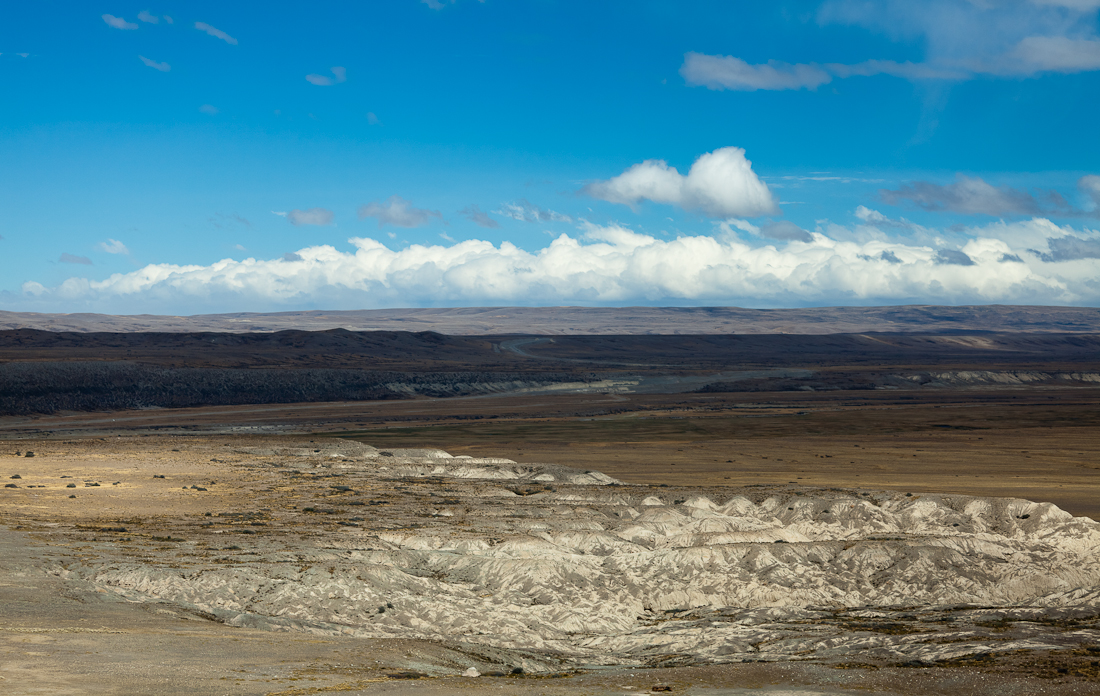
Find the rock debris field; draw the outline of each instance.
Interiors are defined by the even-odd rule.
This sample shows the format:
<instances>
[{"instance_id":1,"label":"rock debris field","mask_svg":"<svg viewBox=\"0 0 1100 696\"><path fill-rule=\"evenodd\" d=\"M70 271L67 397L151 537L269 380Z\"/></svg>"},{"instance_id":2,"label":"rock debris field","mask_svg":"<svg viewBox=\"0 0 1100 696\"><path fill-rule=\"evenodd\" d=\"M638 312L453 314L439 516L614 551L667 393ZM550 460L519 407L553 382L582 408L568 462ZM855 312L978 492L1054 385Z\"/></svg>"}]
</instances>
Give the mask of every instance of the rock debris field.
<instances>
[{"instance_id":1,"label":"rock debris field","mask_svg":"<svg viewBox=\"0 0 1100 696\"><path fill-rule=\"evenodd\" d=\"M172 607L180 616L234 626L332 636L429 640L479 654L479 669L534 674L605 665L669 667L723 663L803 661L903 666L970 665L1009 654L1054 653L1077 656L1073 676L1100 681L1100 524L1047 503L895 491L763 486L688 489L623 484L601 473L499 459L455 457L441 450L381 450L358 442L328 438L155 438L33 443L34 459L0 455L8 487L0 488L3 521L65 551L47 572L136 602Z\"/></svg>"}]
</instances>

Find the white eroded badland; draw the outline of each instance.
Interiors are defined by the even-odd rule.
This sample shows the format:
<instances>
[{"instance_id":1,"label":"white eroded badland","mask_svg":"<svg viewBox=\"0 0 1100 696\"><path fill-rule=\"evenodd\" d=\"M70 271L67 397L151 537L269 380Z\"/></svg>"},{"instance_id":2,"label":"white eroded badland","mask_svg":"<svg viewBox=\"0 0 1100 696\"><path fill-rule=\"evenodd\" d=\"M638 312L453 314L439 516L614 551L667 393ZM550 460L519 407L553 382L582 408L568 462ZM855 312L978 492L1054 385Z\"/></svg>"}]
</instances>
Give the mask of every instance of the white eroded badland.
<instances>
[{"instance_id":1,"label":"white eroded badland","mask_svg":"<svg viewBox=\"0 0 1100 696\"><path fill-rule=\"evenodd\" d=\"M226 625L330 635L423 639L495 650L501 664L531 673L592 664L664 665L801 660L928 664L1006 651L1083 649L1100 643L1100 522L1074 517L1050 504L1017 500L881 491L803 489L797 486L693 489L624 485L596 471L451 456L439 450L379 450L361 443L328 439L277 444L257 439L177 443L182 469L165 460L154 464L134 446L97 455L112 467L101 485L75 446L57 445L35 456L35 471L4 491L5 505L20 504L25 523L52 524L50 532L84 549L50 571L138 602L166 603ZM35 509L26 497L55 490L59 500ZM149 509L125 508L127 489ZM74 493L60 477L82 482Z\"/></svg>"}]
</instances>

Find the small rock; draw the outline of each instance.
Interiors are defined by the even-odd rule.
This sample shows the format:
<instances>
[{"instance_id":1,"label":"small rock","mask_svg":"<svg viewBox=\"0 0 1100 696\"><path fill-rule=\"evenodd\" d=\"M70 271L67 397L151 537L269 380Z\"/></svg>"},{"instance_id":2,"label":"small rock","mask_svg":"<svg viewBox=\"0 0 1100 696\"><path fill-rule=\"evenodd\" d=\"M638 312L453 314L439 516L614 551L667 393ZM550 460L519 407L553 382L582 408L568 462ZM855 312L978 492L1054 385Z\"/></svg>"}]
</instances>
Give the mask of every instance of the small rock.
<instances>
[{"instance_id":1,"label":"small rock","mask_svg":"<svg viewBox=\"0 0 1100 696\"><path fill-rule=\"evenodd\" d=\"M17 488L19 487L15 484L10 483L5 485L5 488Z\"/></svg>"},{"instance_id":2,"label":"small rock","mask_svg":"<svg viewBox=\"0 0 1100 696\"><path fill-rule=\"evenodd\" d=\"M10 476L11 479L21 479L21 475L17 474Z\"/></svg>"},{"instance_id":3,"label":"small rock","mask_svg":"<svg viewBox=\"0 0 1100 696\"><path fill-rule=\"evenodd\" d=\"M74 483L70 483L65 486L68 488L75 488L78 486Z\"/></svg>"},{"instance_id":4,"label":"small rock","mask_svg":"<svg viewBox=\"0 0 1100 696\"><path fill-rule=\"evenodd\" d=\"M71 496L67 496L71 499L78 497L75 495L69 495Z\"/></svg>"},{"instance_id":5,"label":"small rock","mask_svg":"<svg viewBox=\"0 0 1100 696\"><path fill-rule=\"evenodd\" d=\"M24 456L29 458L30 457L34 457L35 455L33 451L27 451Z\"/></svg>"},{"instance_id":6,"label":"small rock","mask_svg":"<svg viewBox=\"0 0 1100 696\"><path fill-rule=\"evenodd\" d=\"M481 673L474 667L471 667L464 671L462 676L467 677L480 677Z\"/></svg>"}]
</instances>

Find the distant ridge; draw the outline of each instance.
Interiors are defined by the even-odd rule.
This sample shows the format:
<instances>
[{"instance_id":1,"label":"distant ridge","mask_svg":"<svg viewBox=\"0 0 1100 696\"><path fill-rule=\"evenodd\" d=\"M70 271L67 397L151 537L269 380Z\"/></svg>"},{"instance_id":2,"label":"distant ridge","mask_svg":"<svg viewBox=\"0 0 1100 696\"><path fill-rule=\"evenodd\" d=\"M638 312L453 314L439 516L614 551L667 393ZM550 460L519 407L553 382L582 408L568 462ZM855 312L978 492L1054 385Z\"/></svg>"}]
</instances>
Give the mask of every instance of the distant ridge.
<instances>
[{"instance_id":1,"label":"distant ridge","mask_svg":"<svg viewBox=\"0 0 1100 696\"><path fill-rule=\"evenodd\" d=\"M939 332L1100 333L1100 308L996 305L968 306L915 305L886 307L840 307L785 309L748 309L733 307L634 307L612 308L561 307L507 307L398 309L215 314L187 316L23 313L0 311L0 330L33 329L60 332L269 332L294 329L315 331L341 328L349 330L430 331L452 335L535 334L543 335L744 334L821 334L881 332Z\"/></svg>"}]
</instances>

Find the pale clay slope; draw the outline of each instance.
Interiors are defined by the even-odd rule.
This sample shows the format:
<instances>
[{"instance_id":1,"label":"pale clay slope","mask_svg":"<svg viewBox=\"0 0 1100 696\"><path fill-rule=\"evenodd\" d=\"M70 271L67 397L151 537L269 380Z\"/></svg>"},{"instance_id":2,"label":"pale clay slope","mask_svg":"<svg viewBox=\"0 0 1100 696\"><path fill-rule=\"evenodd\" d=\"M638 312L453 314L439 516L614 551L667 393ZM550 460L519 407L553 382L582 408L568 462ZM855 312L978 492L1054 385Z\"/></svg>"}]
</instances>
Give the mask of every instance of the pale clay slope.
<instances>
[{"instance_id":1,"label":"pale clay slope","mask_svg":"<svg viewBox=\"0 0 1100 696\"><path fill-rule=\"evenodd\" d=\"M372 481L437 477L446 493L426 495L418 509L372 509L369 520L316 541L274 547L245 564L182 570L150 563L122 562L67 570L138 601L167 600L214 613L231 624L370 637L400 637L483 644L515 651L513 661L534 672L565 664L650 664L661 655L687 655L689 661L730 661L863 655L885 659L943 659L990 649L1058 648L1045 633L998 643L947 625L931 642L925 633L892 634L844 630L823 620L830 608L860 608L880 618L913 607L971 604L988 609L955 608L955 617L978 619L1002 606L1016 619L1095 615L1100 607L1100 522L1072 516L1049 503L939 495L819 493L815 495L777 494L755 503L743 495L720 501L699 494L675 501L653 488L621 485L603 474L552 466L520 466L508 460L453 457L439 450L378 450L356 443L341 443L318 452L308 449L249 452L293 461L295 466L342 471L353 486ZM504 485L518 482L551 484L552 489L521 497ZM1100 643L1100 631L1086 629L1058 640ZM444 504L439 495L459 498L464 505Z\"/></svg>"}]
</instances>

